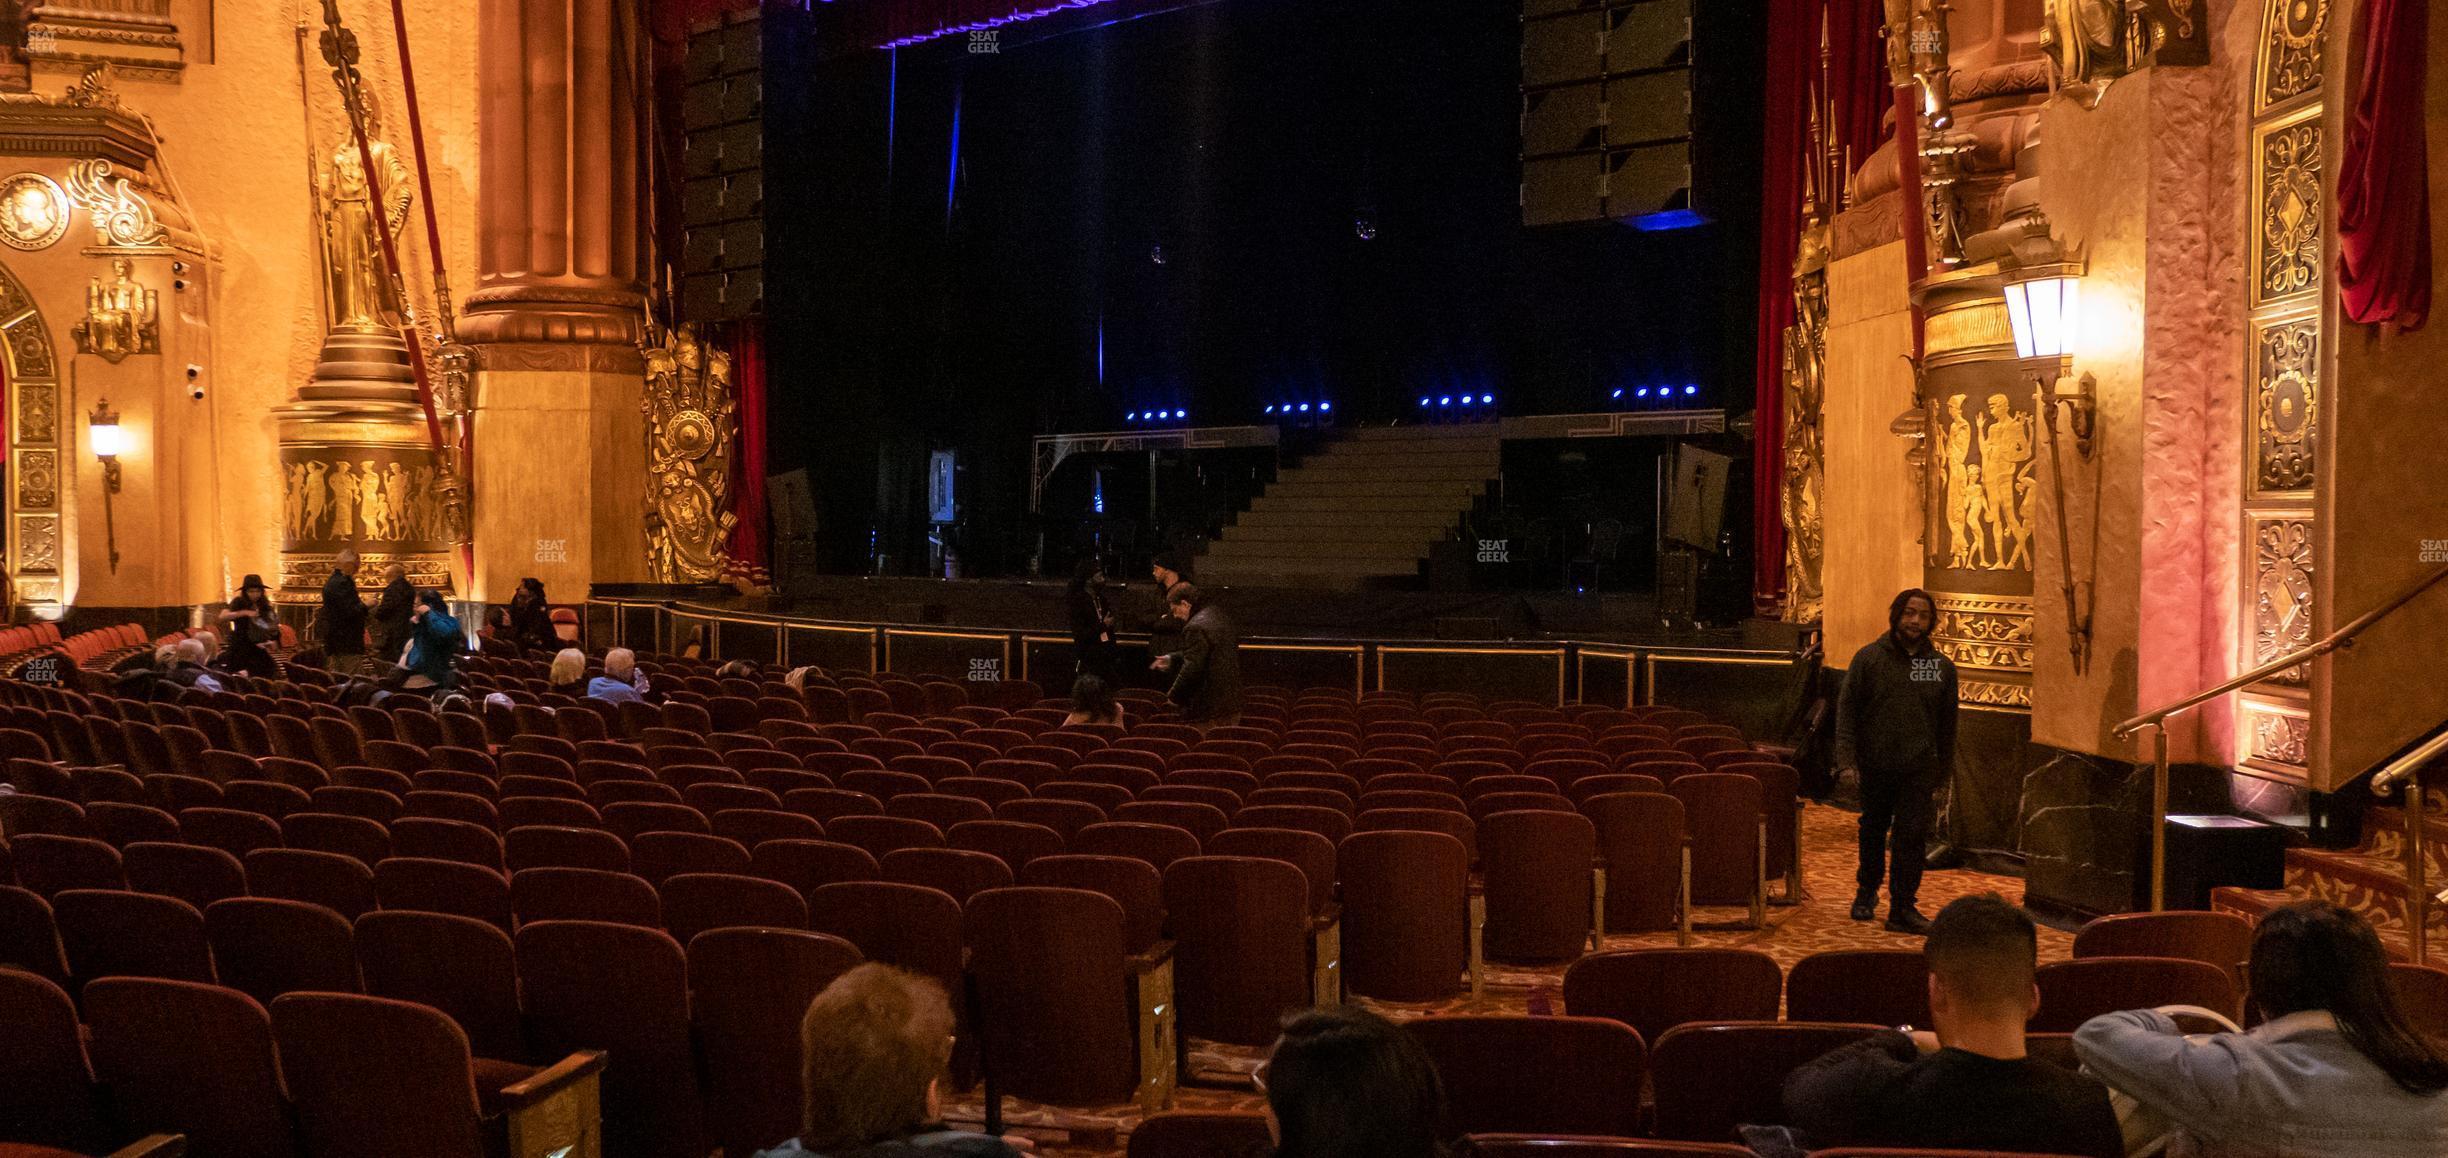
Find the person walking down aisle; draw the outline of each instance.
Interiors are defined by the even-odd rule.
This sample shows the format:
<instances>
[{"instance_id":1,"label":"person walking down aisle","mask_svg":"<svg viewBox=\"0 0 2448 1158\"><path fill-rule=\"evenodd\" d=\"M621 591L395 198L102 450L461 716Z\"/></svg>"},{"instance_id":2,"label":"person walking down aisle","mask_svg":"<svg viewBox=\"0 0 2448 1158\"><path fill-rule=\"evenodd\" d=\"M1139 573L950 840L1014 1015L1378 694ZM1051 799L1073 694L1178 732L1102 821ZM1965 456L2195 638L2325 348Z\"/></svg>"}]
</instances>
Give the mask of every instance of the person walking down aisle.
<instances>
[{"instance_id":1,"label":"person walking down aisle","mask_svg":"<svg viewBox=\"0 0 2448 1158\"><path fill-rule=\"evenodd\" d=\"M1857 651L1848 667L1839 701L1834 762L1839 780L1848 770L1858 776L1862 806L1859 824L1857 891L1849 916L1859 922L1874 918L1881 876L1889 876L1889 930L1919 935L1928 932L1929 922L1916 908L1936 806L1935 793L1953 769L1957 718L1957 674L1954 664L1929 642L1936 617L1934 599L1917 587L1899 593L1891 603L1888 632ZM1892 876L1885 870L1892 829Z\"/></svg>"}]
</instances>

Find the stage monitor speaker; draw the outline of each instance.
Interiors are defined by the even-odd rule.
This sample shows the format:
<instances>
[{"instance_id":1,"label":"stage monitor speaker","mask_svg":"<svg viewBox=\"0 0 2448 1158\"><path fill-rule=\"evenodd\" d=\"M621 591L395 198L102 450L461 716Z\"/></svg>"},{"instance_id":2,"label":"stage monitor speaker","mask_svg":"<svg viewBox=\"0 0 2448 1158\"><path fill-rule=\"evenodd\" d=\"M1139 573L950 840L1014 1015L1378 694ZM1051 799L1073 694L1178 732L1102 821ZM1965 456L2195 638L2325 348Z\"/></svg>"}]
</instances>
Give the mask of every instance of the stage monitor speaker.
<instances>
[{"instance_id":1,"label":"stage monitor speaker","mask_svg":"<svg viewBox=\"0 0 2448 1158\"><path fill-rule=\"evenodd\" d=\"M1688 445L1678 445L1674 452L1666 524L1666 538L1704 552L1715 552L1724 521L1726 500L1735 460L1728 455Z\"/></svg>"},{"instance_id":2,"label":"stage monitor speaker","mask_svg":"<svg viewBox=\"0 0 2448 1158\"><path fill-rule=\"evenodd\" d=\"M763 216L764 136L763 86L765 38L772 30L756 7L691 30L683 56L681 187L682 244L680 298L681 316L693 321L729 321L754 313L763 301L765 231Z\"/></svg>"},{"instance_id":3,"label":"stage monitor speaker","mask_svg":"<svg viewBox=\"0 0 2448 1158\"><path fill-rule=\"evenodd\" d=\"M1660 618L1674 623L1689 624L1698 619L1699 555L1693 551L1677 548L1662 552L1658 562L1657 599L1657 613Z\"/></svg>"},{"instance_id":4,"label":"stage monitor speaker","mask_svg":"<svg viewBox=\"0 0 2448 1158\"><path fill-rule=\"evenodd\" d=\"M768 475L766 481L769 511L773 526L773 532L778 538L789 539L813 535L817 529L817 513L807 469L801 468L778 474Z\"/></svg>"},{"instance_id":5,"label":"stage monitor speaker","mask_svg":"<svg viewBox=\"0 0 2448 1158\"><path fill-rule=\"evenodd\" d=\"M1693 207L1693 0L1523 0L1521 209L1525 225L1634 219Z\"/></svg>"}]
</instances>

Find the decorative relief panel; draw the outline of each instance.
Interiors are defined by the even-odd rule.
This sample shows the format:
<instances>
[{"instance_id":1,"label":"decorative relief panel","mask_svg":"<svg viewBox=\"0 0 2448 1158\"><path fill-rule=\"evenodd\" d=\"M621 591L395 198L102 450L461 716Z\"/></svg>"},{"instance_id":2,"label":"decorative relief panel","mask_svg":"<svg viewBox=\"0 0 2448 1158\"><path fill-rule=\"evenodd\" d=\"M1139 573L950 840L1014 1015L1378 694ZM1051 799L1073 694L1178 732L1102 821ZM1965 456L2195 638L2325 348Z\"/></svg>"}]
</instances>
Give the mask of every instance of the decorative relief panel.
<instances>
[{"instance_id":1,"label":"decorative relief panel","mask_svg":"<svg viewBox=\"0 0 2448 1158\"><path fill-rule=\"evenodd\" d=\"M2309 718L2299 711L2247 701L2242 714L2243 740L2241 747L2245 764L2269 771L2301 777L2306 768L2309 733Z\"/></svg>"},{"instance_id":2,"label":"decorative relief panel","mask_svg":"<svg viewBox=\"0 0 2448 1158\"><path fill-rule=\"evenodd\" d=\"M1931 634L1932 644L1960 667L2029 673L2033 666L2033 603L2029 597L1935 593L1937 620Z\"/></svg>"},{"instance_id":3,"label":"decorative relief panel","mask_svg":"<svg viewBox=\"0 0 2448 1158\"><path fill-rule=\"evenodd\" d=\"M2319 392L2320 321L2316 315L2259 323L2256 328L2254 432L2256 449L2254 488L2264 492L2302 491L2313 486Z\"/></svg>"},{"instance_id":4,"label":"decorative relief panel","mask_svg":"<svg viewBox=\"0 0 2448 1158\"><path fill-rule=\"evenodd\" d=\"M2259 131L2255 156L2255 192L2253 241L2255 276L2253 299L2255 306L2319 288L2321 274L2322 138L2317 106L2303 116Z\"/></svg>"},{"instance_id":5,"label":"decorative relief panel","mask_svg":"<svg viewBox=\"0 0 2448 1158\"><path fill-rule=\"evenodd\" d=\"M1929 482L1926 497L1929 504L1928 563L1932 568L2030 573L2032 566L2032 541L2037 522L2036 427L2029 390L2013 391L1981 385L1959 390L1952 383L1934 390L1928 418Z\"/></svg>"},{"instance_id":6,"label":"decorative relief panel","mask_svg":"<svg viewBox=\"0 0 2448 1158\"><path fill-rule=\"evenodd\" d=\"M22 516L17 523L18 539L19 573L56 574L59 570L59 518L53 515Z\"/></svg>"},{"instance_id":7,"label":"decorative relief panel","mask_svg":"<svg viewBox=\"0 0 2448 1158\"><path fill-rule=\"evenodd\" d=\"M2252 587L2253 637L2253 664L2258 666L2311 643L2313 557L2310 513L2253 516L2254 576ZM2271 678L2270 682L2301 686L2306 672L2300 665Z\"/></svg>"},{"instance_id":8,"label":"decorative relief panel","mask_svg":"<svg viewBox=\"0 0 2448 1158\"><path fill-rule=\"evenodd\" d=\"M19 424L16 436L19 441L45 442L56 439L56 385L25 383L17 387Z\"/></svg>"},{"instance_id":9,"label":"decorative relief panel","mask_svg":"<svg viewBox=\"0 0 2448 1158\"><path fill-rule=\"evenodd\" d=\"M2028 709L2032 706L2031 687L2026 684L2010 684L1968 679L1959 681L1959 703Z\"/></svg>"},{"instance_id":10,"label":"decorative relief panel","mask_svg":"<svg viewBox=\"0 0 2448 1158\"><path fill-rule=\"evenodd\" d=\"M19 451L17 458L17 503L22 508L51 508L58 505L58 491L57 452L48 449Z\"/></svg>"},{"instance_id":11,"label":"decorative relief panel","mask_svg":"<svg viewBox=\"0 0 2448 1158\"><path fill-rule=\"evenodd\" d=\"M2322 82L2325 33L2331 6L2330 0L2267 0L2255 91L2255 112L2319 91Z\"/></svg>"}]
</instances>

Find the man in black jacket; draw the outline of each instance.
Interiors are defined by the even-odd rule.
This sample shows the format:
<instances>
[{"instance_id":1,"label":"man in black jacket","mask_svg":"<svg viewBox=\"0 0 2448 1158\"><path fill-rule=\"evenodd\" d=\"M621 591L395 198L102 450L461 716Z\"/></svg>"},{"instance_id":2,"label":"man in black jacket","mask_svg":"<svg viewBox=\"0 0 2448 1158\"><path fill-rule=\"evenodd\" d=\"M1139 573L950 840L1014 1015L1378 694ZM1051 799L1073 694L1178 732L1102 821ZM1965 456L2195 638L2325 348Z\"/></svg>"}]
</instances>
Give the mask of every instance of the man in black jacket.
<instances>
[{"instance_id":1,"label":"man in black jacket","mask_svg":"<svg viewBox=\"0 0 2448 1158\"><path fill-rule=\"evenodd\" d=\"M2029 916L1993 893L1957 899L1939 913L1925 943L1931 1028L1898 1027L1840 1048L1790 1073L1782 1091L1788 1119L1813 1147L1844 1146L2040 1152L2120 1158L2126 1150L2106 1089L2098 1081L2027 1054L2026 1025L2040 1003L2035 983L2036 930Z\"/></svg>"},{"instance_id":2,"label":"man in black jacket","mask_svg":"<svg viewBox=\"0 0 2448 1158\"><path fill-rule=\"evenodd\" d=\"M386 583L373 614L376 630L376 659L385 664L401 665L411 631L411 619L415 613L415 590L405 577L403 568L395 563L385 570Z\"/></svg>"},{"instance_id":3,"label":"man in black jacket","mask_svg":"<svg viewBox=\"0 0 2448 1158\"><path fill-rule=\"evenodd\" d=\"M1180 708L1185 721L1203 732L1212 727L1239 723L1243 705L1236 630L1220 608L1205 599L1193 584L1177 583L1167 595L1169 613L1183 621L1181 650L1176 654L1159 657L1153 666L1174 676L1168 697Z\"/></svg>"},{"instance_id":4,"label":"man in black jacket","mask_svg":"<svg viewBox=\"0 0 2448 1158\"><path fill-rule=\"evenodd\" d=\"M353 549L343 549L335 558L333 571L321 592L320 639L332 671L354 672L363 664L366 648L365 632L367 609L359 594L355 579L360 567L359 557Z\"/></svg>"},{"instance_id":5,"label":"man in black jacket","mask_svg":"<svg viewBox=\"0 0 2448 1158\"><path fill-rule=\"evenodd\" d=\"M1916 910L1917 896L1935 811L1935 792L1953 768L1957 714L1956 667L1929 642L1936 615L1933 597L1917 587L1898 594L1890 606L1890 631L1859 650L1848 667L1838 707L1834 762L1838 777L1855 770L1860 784L1859 863L1852 919L1865 921L1874 917L1892 827L1893 859L1887 927L1894 931L1926 935L1930 921Z\"/></svg>"}]
</instances>

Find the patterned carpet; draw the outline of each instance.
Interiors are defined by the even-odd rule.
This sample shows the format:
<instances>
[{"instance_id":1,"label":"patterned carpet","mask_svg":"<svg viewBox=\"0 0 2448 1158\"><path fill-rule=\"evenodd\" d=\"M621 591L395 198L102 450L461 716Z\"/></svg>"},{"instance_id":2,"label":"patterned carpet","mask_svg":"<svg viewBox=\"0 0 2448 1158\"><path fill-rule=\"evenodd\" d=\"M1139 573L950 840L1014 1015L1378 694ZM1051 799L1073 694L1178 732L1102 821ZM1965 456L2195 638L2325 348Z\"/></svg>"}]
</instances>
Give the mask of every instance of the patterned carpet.
<instances>
[{"instance_id":1,"label":"patterned carpet","mask_svg":"<svg viewBox=\"0 0 2448 1158\"><path fill-rule=\"evenodd\" d=\"M1693 945L1754 948L1770 954L1786 969L1806 955L1827 950L1918 947L1919 938L1887 932L1879 921L1857 923L1848 918L1855 866L1856 813L1813 804L1805 806L1802 824L1805 900L1799 905L1770 905L1763 929L1731 928L1747 920L1746 909L1698 907L1694 915ZM1034 1139L1040 1152L1070 1158L1100 1158L1120 1152L1128 1131L1143 1116L1135 1105L1063 1109L1006 1097L1003 1110L1007 1129ZM1534 1001L1559 1011L1562 967L1518 968L1490 965L1485 972L1486 996L1475 1006L1467 995L1426 1006L1361 1000L1362 1004L1396 1020L1443 1012L1526 1012ZM1262 1103L1244 1076L1256 1068L1266 1051L1192 1041L1190 1051L1191 1081L1232 1085L1222 1089L1184 1084L1174 1095L1174 1110L1258 1110ZM1921 909L1928 915L1957 897L1991 890L2018 901L2022 891L2020 880L1966 870L1928 873L1922 886ZM976 1091L951 1099L947 1114L954 1124L974 1129L983 1119L983 1100ZM2039 929L2041 961L2062 960L2070 954L2072 935L2043 926ZM1673 932L1609 936L1606 949L1673 946Z\"/></svg>"}]
</instances>

